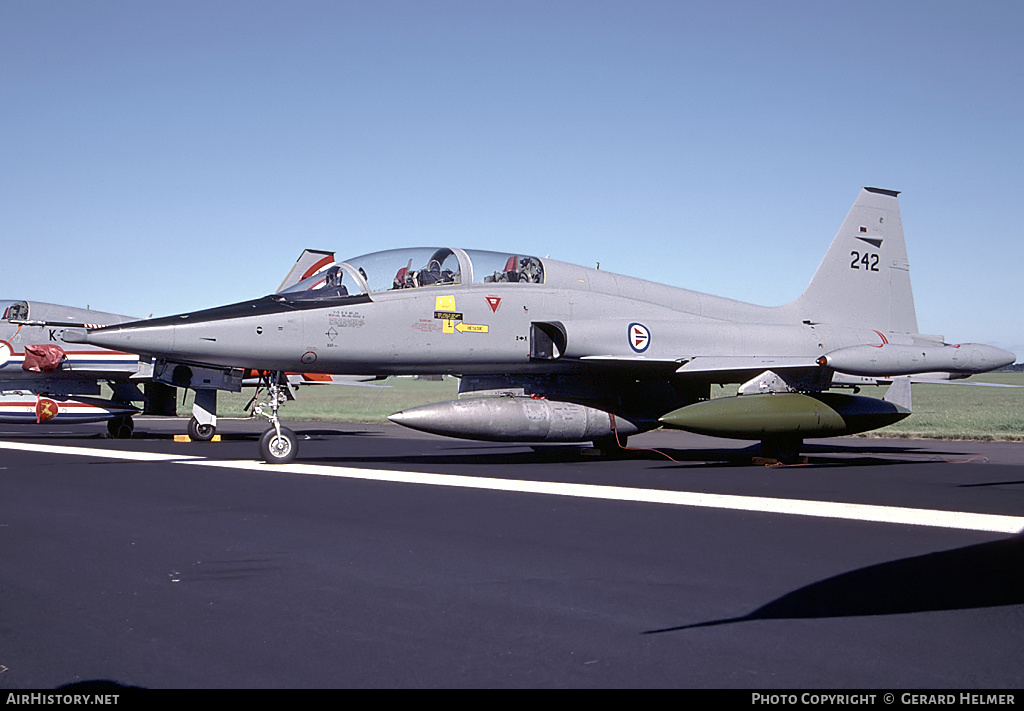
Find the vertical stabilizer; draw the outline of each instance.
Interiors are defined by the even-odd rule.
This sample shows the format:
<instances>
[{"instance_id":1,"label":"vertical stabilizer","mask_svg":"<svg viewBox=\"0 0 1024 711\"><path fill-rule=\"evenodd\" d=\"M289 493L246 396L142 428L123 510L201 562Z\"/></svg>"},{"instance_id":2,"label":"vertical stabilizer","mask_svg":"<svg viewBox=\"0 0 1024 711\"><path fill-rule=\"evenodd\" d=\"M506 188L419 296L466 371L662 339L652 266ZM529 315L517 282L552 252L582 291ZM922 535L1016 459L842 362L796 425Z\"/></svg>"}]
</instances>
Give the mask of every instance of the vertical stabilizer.
<instances>
[{"instance_id":1,"label":"vertical stabilizer","mask_svg":"<svg viewBox=\"0 0 1024 711\"><path fill-rule=\"evenodd\" d=\"M917 333L917 322L910 280L909 268L896 191L868 187L862 189L805 292L792 305L799 320L904 333Z\"/></svg>"}]
</instances>

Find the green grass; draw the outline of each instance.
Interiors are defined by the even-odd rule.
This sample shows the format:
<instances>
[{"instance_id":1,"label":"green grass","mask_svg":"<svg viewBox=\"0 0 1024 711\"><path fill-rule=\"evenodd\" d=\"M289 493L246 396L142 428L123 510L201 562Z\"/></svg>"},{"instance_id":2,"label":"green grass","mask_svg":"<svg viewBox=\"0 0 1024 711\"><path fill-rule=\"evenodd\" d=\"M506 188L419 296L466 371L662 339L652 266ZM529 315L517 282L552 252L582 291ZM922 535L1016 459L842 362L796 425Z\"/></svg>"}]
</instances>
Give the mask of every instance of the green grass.
<instances>
[{"instance_id":1,"label":"green grass","mask_svg":"<svg viewBox=\"0 0 1024 711\"><path fill-rule=\"evenodd\" d=\"M296 400L288 402L281 409L284 418L292 420L334 421L367 423L385 422L388 415L413 406L455 399L457 395L458 379L447 377L440 381L424 380L407 377L395 377L386 382L387 388L343 385L301 385L296 392ZM241 393L218 392L218 417L247 417L246 405L253 398L254 390L246 387ZM190 390L183 401L179 390L178 415L191 416L193 396ZM386 381L378 381L381 386Z\"/></svg>"},{"instance_id":2,"label":"green grass","mask_svg":"<svg viewBox=\"0 0 1024 711\"><path fill-rule=\"evenodd\" d=\"M979 387L962 384L917 384L913 386L913 415L898 423L860 436L1024 441L1024 373L994 373L959 382L983 382L1022 386L1018 388ZM386 388L321 385L299 387L297 400L286 403L282 410L285 419L376 423L385 422L387 415L417 405L456 399L458 380L450 377L437 381L402 377L390 379ZM239 393L218 393L218 416L223 417L246 417L245 407L254 394L251 388ZM186 417L191 414L192 396L189 392L182 401L179 391L178 415ZM860 395L882 397L888 386L861 387ZM713 397L734 394L735 386L723 388L713 388Z\"/></svg>"},{"instance_id":3,"label":"green grass","mask_svg":"<svg viewBox=\"0 0 1024 711\"><path fill-rule=\"evenodd\" d=\"M962 384L916 384L912 388L913 415L900 422L870 433L865 436L1024 441L1024 387L1008 388L973 386ZM977 382L1024 386L1024 373L1010 373L1006 372L975 376L959 383Z\"/></svg>"}]
</instances>

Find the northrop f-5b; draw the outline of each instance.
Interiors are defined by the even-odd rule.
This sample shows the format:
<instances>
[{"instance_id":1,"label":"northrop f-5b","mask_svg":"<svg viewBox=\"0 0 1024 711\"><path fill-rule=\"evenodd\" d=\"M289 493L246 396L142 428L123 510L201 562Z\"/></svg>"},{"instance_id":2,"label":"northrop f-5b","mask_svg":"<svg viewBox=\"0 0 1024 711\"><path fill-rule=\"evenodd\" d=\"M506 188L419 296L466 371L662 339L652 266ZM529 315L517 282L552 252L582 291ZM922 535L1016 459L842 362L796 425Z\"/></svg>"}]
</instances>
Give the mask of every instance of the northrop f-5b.
<instances>
[{"instance_id":1,"label":"northrop f-5b","mask_svg":"<svg viewBox=\"0 0 1024 711\"><path fill-rule=\"evenodd\" d=\"M155 357L155 371L172 374L176 384L237 389L240 367L270 374L269 428L261 439L261 454L268 462L287 462L297 454L297 440L278 418L280 374L292 371L362 375L449 374L461 377L458 400L411 408L390 417L399 424L433 433L479 440L538 442L592 442L601 450L622 446L628 436L661 426L726 437L760 440L766 455L789 461L797 456L805 438L850 434L885 426L910 414L910 376L951 379L995 369L1014 362L1014 354L991 346L947 343L941 336L919 334L897 196L895 191L864 187L804 293L788 305L764 307L515 252L499 253L443 247L378 252L342 262L284 291L252 301L156 319L67 332L64 339ZM883 381L893 383L883 399L836 392L831 388ZM740 384L735 396L710 399L711 384Z\"/></svg>"}]
</instances>

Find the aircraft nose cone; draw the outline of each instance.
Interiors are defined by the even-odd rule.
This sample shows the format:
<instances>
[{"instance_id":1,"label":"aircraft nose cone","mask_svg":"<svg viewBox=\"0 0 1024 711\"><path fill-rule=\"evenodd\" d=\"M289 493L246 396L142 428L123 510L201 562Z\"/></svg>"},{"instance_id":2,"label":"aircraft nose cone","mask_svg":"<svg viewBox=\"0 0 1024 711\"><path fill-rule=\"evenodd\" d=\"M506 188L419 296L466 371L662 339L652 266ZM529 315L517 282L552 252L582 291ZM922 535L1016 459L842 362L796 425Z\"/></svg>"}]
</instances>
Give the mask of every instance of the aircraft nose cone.
<instances>
[{"instance_id":1,"label":"aircraft nose cone","mask_svg":"<svg viewBox=\"0 0 1024 711\"><path fill-rule=\"evenodd\" d=\"M85 343L130 353L173 355L175 351L175 327L166 325L149 325L144 322L127 326L117 325L94 329L66 329L63 335L63 340L70 343Z\"/></svg>"},{"instance_id":2,"label":"aircraft nose cone","mask_svg":"<svg viewBox=\"0 0 1024 711\"><path fill-rule=\"evenodd\" d=\"M61 339L68 343L88 343L88 333L85 329L75 328L64 329Z\"/></svg>"}]
</instances>

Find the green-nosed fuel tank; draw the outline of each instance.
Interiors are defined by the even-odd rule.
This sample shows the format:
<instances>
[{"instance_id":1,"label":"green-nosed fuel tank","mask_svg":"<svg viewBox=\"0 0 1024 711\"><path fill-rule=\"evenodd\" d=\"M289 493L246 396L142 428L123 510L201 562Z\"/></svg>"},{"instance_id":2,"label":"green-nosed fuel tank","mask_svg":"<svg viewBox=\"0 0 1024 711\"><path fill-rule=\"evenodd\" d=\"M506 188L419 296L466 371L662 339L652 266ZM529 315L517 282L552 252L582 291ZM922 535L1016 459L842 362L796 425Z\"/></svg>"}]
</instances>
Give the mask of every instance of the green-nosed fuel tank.
<instances>
[{"instance_id":1,"label":"green-nosed fuel tank","mask_svg":"<svg viewBox=\"0 0 1024 711\"><path fill-rule=\"evenodd\" d=\"M909 409L898 404L875 398L837 393L797 393L793 392L742 395L699 402L673 411L661 417L660 421L667 426L707 435L745 439L762 439L780 435L807 437L827 437L858 433L889 425L905 418L911 413Z\"/></svg>"}]
</instances>

